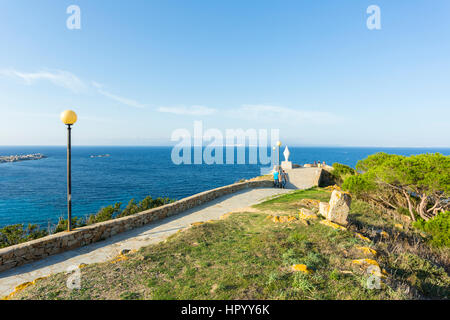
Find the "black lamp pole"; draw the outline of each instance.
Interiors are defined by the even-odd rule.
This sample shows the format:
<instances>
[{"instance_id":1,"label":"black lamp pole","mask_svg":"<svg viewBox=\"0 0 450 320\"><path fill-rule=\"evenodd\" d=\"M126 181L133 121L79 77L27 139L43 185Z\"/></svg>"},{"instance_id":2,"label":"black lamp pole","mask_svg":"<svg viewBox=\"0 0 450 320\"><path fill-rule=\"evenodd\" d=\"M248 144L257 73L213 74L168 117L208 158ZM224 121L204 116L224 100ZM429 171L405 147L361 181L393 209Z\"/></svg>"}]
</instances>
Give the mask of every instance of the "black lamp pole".
<instances>
[{"instance_id":1,"label":"black lamp pole","mask_svg":"<svg viewBox=\"0 0 450 320\"><path fill-rule=\"evenodd\" d=\"M67 125L68 133L67 154L67 196L68 218L68 231L72 231L72 223L71 219L72 213L71 192L71 125L69 124Z\"/></svg>"}]
</instances>

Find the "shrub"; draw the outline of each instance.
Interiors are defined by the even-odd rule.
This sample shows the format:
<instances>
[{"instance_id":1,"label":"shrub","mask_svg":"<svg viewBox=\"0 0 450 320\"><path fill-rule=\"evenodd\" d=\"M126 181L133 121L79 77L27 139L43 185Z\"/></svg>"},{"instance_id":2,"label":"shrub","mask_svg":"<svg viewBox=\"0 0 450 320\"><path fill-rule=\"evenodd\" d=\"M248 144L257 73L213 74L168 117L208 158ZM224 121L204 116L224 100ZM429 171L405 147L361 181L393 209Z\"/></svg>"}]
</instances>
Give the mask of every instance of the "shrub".
<instances>
[{"instance_id":1,"label":"shrub","mask_svg":"<svg viewBox=\"0 0 450 320\"><path fill-rule=\"evenodd\" d=\"M109 206L101 208L96 214L93 214L89 216L87 223L88 225L106 221L113 219L119 214L121 207L122 203L115 203L114 206Z\"/></svg>"},{"instance_id":2,"label":"shrub","mask_svg":"<svg viewBox=\"0 0 450 320\"><path fill-rule=\"evenodd\" d=\"M60 217L58 222L53 233L57 233L65 231L68 229L68 219L64 219L61 217ZM81 227L85 225L85 224L82 218L74 217L73 216L71 225L73 229Z\"/></svg>"},{"instance_id":3,"label":"shrub","mask_svg":"<svg viewBox=\"0 0 450 320\"><path fill-rule=\"evenodd\" d=\"M333 169L332 174L337 184L341 185L347 177L352 176L356 174L356 171L352 168L346 165L338 163L334 163L333 165Z\"/></svg>"},{"instance_id":4,"label":"shrub","mask_svg":"<svg viewBox=\"0 0 450 320\"><path fill-rule=\"evenodd\" d=\"M420 229L428 233L432 236L431 243L436 246L439 247L445 246L448 247L450 246L450 211L446 211L445 213L441 213L436 216L432 219L425 221L421 219L417 221L413 224L416 228Z\"/></svg>"},{"instance_id":5,"label":"shrub","mask_svg":"<svg viewBox=\"0 0 450 320\"><path fill-rule=\"evenodd\" d=\"M25 228L23 224L15 224L17 225L12 225L4 227L5 228L0 228L0 248L6 247L14 245L39 238L46 236L48 232L39 228L36 224L30 224Z\"/></svg>"}]
</instances>

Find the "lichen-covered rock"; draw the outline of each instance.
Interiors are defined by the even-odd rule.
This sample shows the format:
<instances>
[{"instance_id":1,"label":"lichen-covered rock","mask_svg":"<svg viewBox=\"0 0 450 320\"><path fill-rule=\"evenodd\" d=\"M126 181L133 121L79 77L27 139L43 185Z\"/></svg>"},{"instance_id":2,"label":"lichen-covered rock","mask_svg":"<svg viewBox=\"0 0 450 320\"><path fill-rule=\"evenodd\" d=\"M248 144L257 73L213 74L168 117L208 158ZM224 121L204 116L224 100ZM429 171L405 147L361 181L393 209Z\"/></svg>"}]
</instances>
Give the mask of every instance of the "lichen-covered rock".
<instances>
[{"instance_id":1,"label":"lichen-covered rock","mask_svg":"<svg viewBox=\"0 0 450 320\"><path fill-rule=\"evenodd\" d=\"M351 202L351 198L349 194L335 189L332 193L329 203L325 203L323 202L319 203L319 214L323 216L328 220L343 225L347 225L347 217L350 210Z\"/></svg>"},{"instance_id":2,"label":"lichen-covered rock","mask_svg":"<svg viewBox=\"0 0 450 320\"><path fill-rule=\"evenodd\" d=\"M369 254L370 255L375 256L377 255L377 251L369 247L360 246L356 246L356 250L357 249L365 254Z\"/></svg>"},{"instance_id":3,"label":"lichen-covered rock","mask_svg":"<svg viewBox=\"0 0 450 320\"><path fill-rule=\"evenodd\" d=\"M317 219L317 215L311 210L303 208L301 208L299 212L299 218L302 219L306 220L311 219Z\"/></svg>"},{"instance_id":4,"label":"lichen-covered rock","mask_svg":"<svg viewBox=\"0 0 450 320\"><path fill-rule=\"evenodd\" d=\"M327 218L327 216L329 209L329 204L324 202L320 202L319 205L319 214L326 218Z\"/></svg>"},{"instance_id":5,"label":"lichen-covered rock","mask_svg":"<svg viewBox=\"0 0 450 320\"><path fill-rule=\"evenodd\" d=\"M298 205L306 207L310 209L316 208L314 209L319 209L319 206L320 200L312 199L301 199L298 203Z\"/></svg>"},{"instance_id":6,"label":"lichen-covered rock","mask_svg":"<svg viewBox=\"0 0 450 320\"><path fill-rule=\"evenodd\" d=\"M337 229L345 231L346 230L347 230L346 228L339 225L328 220L321 220L320 223L327 226L334 228L332 229Z\"/></svg>"},{"instance_id":7,"label":"lichen-covered rock","mask_svg":"<svg viewBox=\"0 0 450 320\"><path fill-rule=\"evenodd\" d=\"M306 265L302 264L295 264L297 265L292 265L291 267L292 271L298 271L302 272L306 274L309 274L313 272L312 270L308 269Z\"/></svg>"},{"instance_id":8,"label":"lichen-covered rock","mask_svg":"<svg viewBox=\"0 0 450 320\"><path fill-rule=\"evenodd\" d=\"M355 233L355 236L360 239L366 242L370 242L372 241L368 238L364 236L359 233Z\"/></svg>"},{"instance_id":9,"label":"lichen-covered rock","mask_svg":"<svg viewBox=\"0 0 450 320\"><path fill-rule=\"evenodd\" d=\"M332 193L331 198L329 202L329 206L327 215L327 219L342 225L347 225L347 217L350 210L351 202L351 197L348 193L342 192L338 190L334 190Z\"/></svg>"}]
</instances>

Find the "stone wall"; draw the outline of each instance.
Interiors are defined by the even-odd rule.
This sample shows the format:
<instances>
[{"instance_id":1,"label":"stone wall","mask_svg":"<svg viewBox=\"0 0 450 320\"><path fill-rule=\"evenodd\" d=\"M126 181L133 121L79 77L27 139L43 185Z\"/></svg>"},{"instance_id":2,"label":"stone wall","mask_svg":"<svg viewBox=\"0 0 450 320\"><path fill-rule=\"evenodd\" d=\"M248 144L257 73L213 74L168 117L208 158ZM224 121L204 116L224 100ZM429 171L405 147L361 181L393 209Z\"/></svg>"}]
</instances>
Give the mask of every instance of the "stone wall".
<instances>
[{"instance_id":1,"label":"stone wall","mask_svg":"<svg viewBox=\"0 0 450 320\"><path fill-rule=\"evenodd\" d=\"M111 220L79 228L69 232L62 232L24 243L0 249L0 272L9 269L56 254L103 240L125 231L140 227L147 224L182 212L186 210L200 205L225 195L231 194L244 189L251 188L272 187L274 183L270 180L261 180L257 181L248 181L234 184L210 190L179 200L175 202L125 217Z\"/></svg>"}]
</instances>

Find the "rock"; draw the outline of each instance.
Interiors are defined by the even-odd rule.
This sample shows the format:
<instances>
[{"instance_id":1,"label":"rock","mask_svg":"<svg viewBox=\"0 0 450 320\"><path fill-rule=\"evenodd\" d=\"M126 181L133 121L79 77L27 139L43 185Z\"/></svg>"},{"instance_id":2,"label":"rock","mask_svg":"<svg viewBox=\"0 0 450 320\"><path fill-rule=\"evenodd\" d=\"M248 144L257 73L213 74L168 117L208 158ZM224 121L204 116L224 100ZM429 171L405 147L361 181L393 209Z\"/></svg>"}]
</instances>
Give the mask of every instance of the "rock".
<instances>
[{"instance_id":1,"label":"rock","mask_svg":"<svg viewBox=\"0 0 450 320\"><path fill-rule=\"evenodd\" d=\"M372 241L368 238L364 236L359 233L355 233L355 236L360 239L366 242L370 242Z\"/></svg>"},{"instance_id":2,"label":"rock","mask_svg":"<svg viewBox=\"0 0 450 320\"><path fill-rule=\"evenodd\" d=\"M320 202L319 205L319 214L326 218L327 218L327 216L329 209L329 205L328 203Z\"/></svg>"},{"instance_id":3,"label":"rock","mask_svg":"<svg viewBox=\"0 0 450 320\"><path fill-rule=\"evenodd\" d=\"M339 225L328 220L322 220L318 223L320 223L327 226L334 228L332 229L337 229L345 231L346 230L347 230L346 228Z\"/></svg>"},{"instance_id":4,"label":"rock","mask_svg":"<svg viewBox=\"0 0 450 320\"><path fill-rule=\"evenodd\" d=\"M328 220L335 222L342 225L347 225L347 217L350 210L351 202L351 196L348 194L338 190L334 190L332 193L331 198L328 204L321 202L319 205L319 213L323 216Z\"/></svg>"},{"instance_id":5,"label":"rock","mask_svg":"<svg viewBox=\"0 0 450 320\"><path fill-rule=\"evenodd\" d=\"M360 246L356 246L356 250L357 249L365 254L366 254L370 255L375 256L377 255L377 251L369 247Z\"/></svg>"},{"instance_id":6,"label":"rock","mask_svg":"<svg viewBox=\"0 0 450 320\"><path fill-rule=\"evenodd\" d=\"M309 226L310 224L310 222L308 220L302 219L297 220L305 226Z\"/></svg>"},{"instance_id":7,"label":"rock","mask_svg":"<svg viewBox=\"0 0 450 320\"><path fill-rule=\"evenodd\" d=\"M311 219L317 219L317 215L311 210L303 208L301 208L299 214L299 218L302 219L306 219L304 220Z\"/></svg>"},{"instance_id":8,"label":"rock","mask_svg":"<svg viewBox=\"0 0 450 320\"><path fill-rule=\"evenodd\" d=\"M303 206L309 208L309 209L313 209L314 208L319 209L319 205L320 201L319 200L311 199L301 199L298 203L299 206Z\"/></svg>"}]
</instances>

